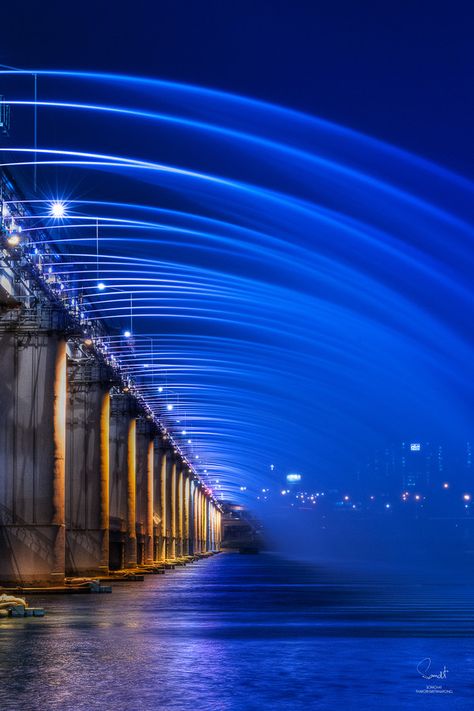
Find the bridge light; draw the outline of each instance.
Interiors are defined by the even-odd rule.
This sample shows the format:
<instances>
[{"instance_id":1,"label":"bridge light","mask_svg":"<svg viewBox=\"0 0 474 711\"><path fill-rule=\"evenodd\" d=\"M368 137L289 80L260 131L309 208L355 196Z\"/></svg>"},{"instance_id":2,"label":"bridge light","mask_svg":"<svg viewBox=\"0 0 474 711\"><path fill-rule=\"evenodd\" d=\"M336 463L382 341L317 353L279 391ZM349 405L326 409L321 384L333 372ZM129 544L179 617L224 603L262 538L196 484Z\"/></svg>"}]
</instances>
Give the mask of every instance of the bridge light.
<instances>
[{"instance_id":1,"label":"bridge light","mask_svg":"<svg viewBox=\"0 0 474 711\"><path fill-rule=\"evenodd\" d=\"M449 483L448 482L444 482L443 484L443 488L446 489L450 488L449 487Z\"/></svg>"},{"instance_id":2,"label":"bridge light","mask_svg":"<svg viewBox=\"0 0 474 711\"><path fill-rule=\"evenodd\" d=\"M6 240L9 246L14 247L18 246L20 242L20 234L18 230L14 230L14 231L10 233Z\"/></svg>"},{"instance_id":3,"label":"bridge light","mask_svg":"<svg viewBox=\"0 0 474 711\"><path fill-rule=\"evenodd\" d=\"M102 291L106 289L106 284L103 282L99 282L97 285L97 289L100 291Z\"/></svg>"},{"instance_id":4,"label":"bridge light","mask_svg":"<svg viewBox=\"0 0 474 711\"><path fill-rule=\"evenodd\" d=\"M124 337L126 338L130 338L132 334L130 330L125 330L123 333Z\"/></svg>"},{"instance_id":5,"label":"bridge light","mask_svg":"<svg viewBox=\"0 0 474 711\"><path fill-rule=\"evenodd\" d=\"M182 430L181 434L184 436L186 435L186 430Z\"/></svg>"},{"instance_id":6,"label":"bridge light","mask_svg":"<svg viewBox=\"0 0 474 711\"><path fill-rule=\"evenodd\" d=\"M84 344L87 346L91 346L93 343L92 339L90 337L86 337L84 340Z\"/></svg>"},{"instance_id":7,"label":"bridge light","mask_svg":"<svg viewBox=\"0 0 474 711\"><path fill-rule=\"evenodd\" d=\"M174 407L173 404L169 403L168 405L167 403L167 409L168 411L172 411Z\"/></svg>"},{"instance_id":8,"label":"bridge light","mask_svg":"<svg viewBox=\"0 0 474 711\"><path fill-rule=\"evenodd\" d=\"M161 386L158 387L158 391L159 393L163 392L163 387Z\"/></svg>"},{"instance_id":9,"label":"bridge light","mask_svg":"<svg viewBox=\"0 0 474 711\"><path fill-rule=\"evenodd\" d=\"M66 204L62 201L53 201L50 206L50 216L56 219L60 219L65 217L66 211Z\"/></svg>"},{"instance_id":10,"label":"bridge light","mask_svg":"<svg viewBox=\"0 0 474 711\"><path fill-rule=\"evenodd\" d=\"M471 500L471 495L466 493L466 494L463 495L463 500L467 502Z\"/></svg>"}]
</instances>

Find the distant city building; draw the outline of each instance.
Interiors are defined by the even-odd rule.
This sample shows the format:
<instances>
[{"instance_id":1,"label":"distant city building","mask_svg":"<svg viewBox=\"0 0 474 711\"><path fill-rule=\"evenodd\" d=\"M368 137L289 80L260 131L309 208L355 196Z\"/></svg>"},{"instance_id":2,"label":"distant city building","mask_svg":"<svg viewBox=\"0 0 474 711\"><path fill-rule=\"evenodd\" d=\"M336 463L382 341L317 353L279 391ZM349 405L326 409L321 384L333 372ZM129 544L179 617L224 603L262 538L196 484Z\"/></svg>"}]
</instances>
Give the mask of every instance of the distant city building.
<instances>
[{"instance_id":1,"label":"distant city building","mask_svg":"<svg viewBox=\"0 0 474 711\"><path fill-rule=\"evenodd\" d=\"M291 473L286 476L287 483L296 483L301 481L302 477L300 474L292 473Z\"/></svg>"},{"instance_id":2,"label":"distant city building","mask_svg":"<svg viewBox=\"0 0 474 711\"><path fill-rule=\"evenodd\" d=\"M466 450L463 454L463 463L458 462L454 452L447 454L445 446L441 444L413 439L389 446L376 452L373 457L369 458L365 467L361 467L359 476L361 484L366 488L389 495L397 494L402 490L412 491L419 490L424 492L435 486L442 485L443 481L452 476L456 476L458 480L464 480L469 466L472 473L472 449L471 444L467 442Z\"/></svg>"},{"instance_id":3,"label":"distant city building","mask_svg":"<svg viewBox=\"0 0 474 711\"><path fill-rule=\"evenodd\" d=\"M401 444L400 459L401 485L408 490L418 489L425 491L429 489L432 483L436 483L443 478L445 469L444 462L444 454L442 445L435 445L428 442L412 442L408 443L404 442Z\"/></svg>"}]
</instances>

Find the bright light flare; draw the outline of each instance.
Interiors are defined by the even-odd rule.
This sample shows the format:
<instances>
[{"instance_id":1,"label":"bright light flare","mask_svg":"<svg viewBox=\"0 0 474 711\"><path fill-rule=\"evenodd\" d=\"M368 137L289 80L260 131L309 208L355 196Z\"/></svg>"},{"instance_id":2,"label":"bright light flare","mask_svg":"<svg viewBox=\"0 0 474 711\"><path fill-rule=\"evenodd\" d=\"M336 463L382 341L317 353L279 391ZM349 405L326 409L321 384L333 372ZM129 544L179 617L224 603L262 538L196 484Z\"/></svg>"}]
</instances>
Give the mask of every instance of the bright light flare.
<instances>
[{"instance_id":1,"label":"bright light flare","mask_svg":"<svg viewBox=\"0 0 474 711\"><path fill-rule=\"evenodd\" d=\"M56 219L60 219L65 217L66 213L66 204L62 201L53 201L50 206L50 216Z\"/></svg>"}]
</instances>

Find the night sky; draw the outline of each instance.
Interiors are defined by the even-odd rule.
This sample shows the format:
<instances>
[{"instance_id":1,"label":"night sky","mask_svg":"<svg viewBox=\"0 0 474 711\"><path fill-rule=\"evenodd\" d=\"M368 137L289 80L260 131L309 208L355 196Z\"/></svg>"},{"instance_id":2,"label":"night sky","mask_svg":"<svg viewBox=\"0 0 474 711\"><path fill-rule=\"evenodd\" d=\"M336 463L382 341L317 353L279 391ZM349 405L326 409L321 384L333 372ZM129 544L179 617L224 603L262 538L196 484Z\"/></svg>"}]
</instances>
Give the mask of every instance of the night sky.
<instances>
[{"instance_id":1,"label":"night sky","mask_svg":"<svg viewBox=\"0 0 474 711\"><path fill-rule=\"evenodd\" d=\"M226 90L294 107L376 136L473 176L474 170L472 153L474 42L474 13L471 2L396 1L392 2L314 2L298 0L214 0L194 1L172 0L121 2L12 2L2 10L3 26L0 61L22 67L104 70L171 79Z\"/></svg>"}]
</instances>

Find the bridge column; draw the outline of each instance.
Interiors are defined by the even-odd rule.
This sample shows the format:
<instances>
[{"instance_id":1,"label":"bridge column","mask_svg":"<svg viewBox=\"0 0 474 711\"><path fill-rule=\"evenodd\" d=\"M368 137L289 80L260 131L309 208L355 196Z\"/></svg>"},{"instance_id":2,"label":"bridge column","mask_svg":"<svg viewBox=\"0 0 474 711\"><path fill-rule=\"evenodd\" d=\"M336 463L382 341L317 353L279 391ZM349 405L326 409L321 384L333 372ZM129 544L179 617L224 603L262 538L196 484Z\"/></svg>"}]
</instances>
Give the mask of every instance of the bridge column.
<instances>
[{"instance_id":1,"label":"bridge column","mask_svg":"<svg viewBox=\"0 0 474 711\"><path fill-rule=\"evenodd\" d=\"M179 557L183 555L184 549L184 487L183 464L179 459L177 467L177 502L176 500L177 508L177 538L176 555Z\"/></svg>"},{"instance_id":2,"label":"bridge column","mask_svg":"<svg viewBox=\"0 0 474 711\"><path fill-rule=\"evenodd\" d=\"M176 556L176 462L173 454L170 450L167 454L166 481L166 506L167 510L166 521L166 559L174 559Z\"/></svg>"},{"instance_id":3,"label":"bridge column","mask_svg":"<svg viewBox=\"0 0 474 711\"><path fill-rule=\"evenodd\" d=\"M216 511L217 523L216 528L217 546L217 550L221 550L222 538L222 512L219 510Z\"/></svg>"},{"instance_id":4,"label":"bridge column","mask_svg":"<svg viewBox=\"0 0 474 711\"><path fill-rule=\"evenodd\" d=\"M178 522L179 518L178 513L179 502L178 489L178 461L175 455L173 457L173 461L171 471L171 554L170 558L176 558L178 554Z\"/></svg>"},{"instance_id":5,"label":"bridge column","mask_svg":"<svg viewBox=\"0 0 474 711\"><path fill-rule=\"evenodd\" d=\"M111 401L110 436L110 567L115 569L123 567L135 567L137 563L136 509L136 406L133 398L126 394L113 394Z\"/></svg>"},{"instance_id":6,"label":"bridge column","mask_svg":"<svg viewBox=\"0 0 474 711\"><path fill-rule=\"evenodd\" d=\"M195 484L194 480L189 473L189 497L188 501L189 523L188 535L189 537L189 554L192 555L196 552L195 537Z\"/></svg>"},{"instance_id":7,"label":"bridge column","mask_svg":"<svg viewBox=\"0 0 474 711\"><path fill-rule=\"evenodd\" d=\"M210 545L209 524L209 516L210 504L209 497L206 495L204 499L204 543L206 552L210 550Z\"/></svg>"},{"instance_id":8,"label":"bridge column","mask_svg":"<svg viewBox=\"0 0 474 711\"><path fill-rule=\"evenodd\" d=\"M154 535L154 562L159 562L165 559L165 554L163 550L164 543L163 522L163 516L165 512L165 498L162 494L162 490L163 480L165 476L163 472L166 466L166 455L163 438L161 434L156 434L153 441L154 448L153 467L154 471L153 496L153 513Z\"/></svg>"},{"instance_id":9,"label":"bridge column","mask_svg":"<svg viewBox=\"0 0 474 711\"><path fill-rule=\"evenodd\" d=\"M109 565L109 464L110 374L107 368L96 364L71 361L68 370L68 411L67 415L66 464L66 569L68 574L81 576L107 573Z\"/></svg>"},{"instance_id":10,"label":"bridge column","mask_svg":"<svg viewBox=\"0 0 474 711\"><path fill-rule=\"evenodd\" d=\"M213 505L211 501L212 500L208 500L208 547L211 552L213 549Z\"/></svg>"},{"instance_id":11,"label":"bridge column","mask_svg":"<svg viewBox=\"0 0 474 711\"><path fill-rule=\"evenodd\" d=\"M168 557L169 545L170 508L170 453L168 449L165 449L163 453L160 475L161 491L161 554L160 559L164 560Z\"/></svg>"},{"instance_id":12,"label":"bridge column","mask_svg":"<svg viewBox=\"0 0 474 711\"><path fill-rule=\"evenodd\" d=\"M0 446L0 580L7 582L49 581L62 582L65 574L65 442L66 420L66 342L60 333L40 331L39 327L31 325L29 331L22 332L20 327L0 323L0 405L1 411Z\"/></svg>"},{"instance_id":13,"label":"bridge column","mask_svg":"<svg viewBox=\"0 0 474 711\"><path fill-rule=\"evenodd\" d=\"M217 539L217 508L214 504L212 512L213 514L213 550L218 550Z\"/></svg>"},{"instance_id":14,"label":"bridge column","mask_svg":"<svg viewBox=\"0 0 474 711\"><path fill-rule=\"evenodd\" d=\"M205 492L201 492L201 548L202 552L206 552L206 536L205 532L206 526L206 518L205 514L206 506L206 497L204 493Z\"/></svg>"},{"instance_id":15,"label":"bridge column","mask_svg":"<svg viewBox=\"0 0 474 711\"><path fill-rule=\"evenodd\" d=\"M201 487L198 487L198 493L197 518L198 516L197 525L198 549L199 553L203 553L202 542L202 492Z\"/></svg>"},{"instance_id":16,"label":"bridge column","mask_svg":"<svg viewBox=\"0 0 474 711\"><path fill-rule=\"evenodd\" d=\"M206 510L207 502L207 498L206 494L202 491L201 507L202 505L202 524L201 528L202 548L203 552L207 551L206 533L207 523Z\"/></svg>"},{"instance_id":17,"label":"bridge column","mask_svg":"<svg viewBox=\"0 0 474 711\"><path fill-rule=\"evenodd\" d=\"M154 530L153 519L154 505L153 501L154 485L154 423L140 417L137 421L136 442L136 511L137 559L138 563L150 565L154 559L154 547L153 542Z\"/></svg>"},{"instance_id":18,"label":"bridge column","mask_svg":"<svg viewBox=\"0 0 474 711\"><path fill-rule=\"evenodd\" d=\"M204 519L203 511L204 497L203 492L201 487L199 487L198 492L199 492L198 507L198 513L199 521L198 530L199 546L199 550L202 554L204 551L203 531Z\"/></svg>"},{"instance_id":19,"label":"bridge column","mask_svg":"<svg viewBox=\"0 0 474 711\"><path fill-rule=\"evenodd\" d=\"M183 555L188 556L191 550L190 539L190 478L186 467L183 471Z\"/></svg>"},{"instance_id":20,"label":"bridge column","mask_svg":"<svg viewBox=\"0 0 474 711\"><path fill-rule=\"evenodd\" d=\"M209 510L209 526L210 548L211 551L215 550L215 507L213 503L210 503Z\"/></svg>"},{"instance_id":21,"label":"bridge column","mask_svg":"<svg viewBox=\"0 0 474 711\"><path fill-rule=\"evenodd\" d=\"M193 553L195 554L199 553L199 538L198 534L199 528L199 518L198 514L199 500L199 488L197 484L196 480L193 480Z\"/></svg>"}]
</instances>

